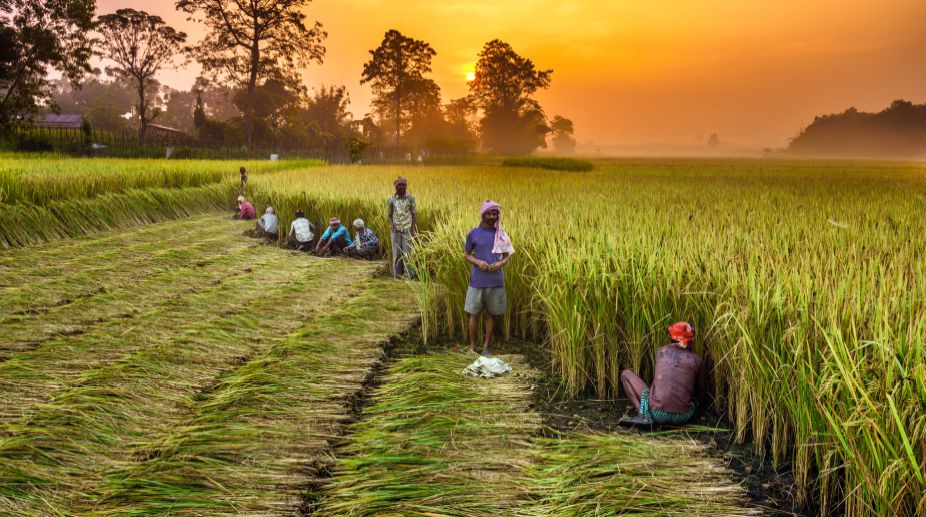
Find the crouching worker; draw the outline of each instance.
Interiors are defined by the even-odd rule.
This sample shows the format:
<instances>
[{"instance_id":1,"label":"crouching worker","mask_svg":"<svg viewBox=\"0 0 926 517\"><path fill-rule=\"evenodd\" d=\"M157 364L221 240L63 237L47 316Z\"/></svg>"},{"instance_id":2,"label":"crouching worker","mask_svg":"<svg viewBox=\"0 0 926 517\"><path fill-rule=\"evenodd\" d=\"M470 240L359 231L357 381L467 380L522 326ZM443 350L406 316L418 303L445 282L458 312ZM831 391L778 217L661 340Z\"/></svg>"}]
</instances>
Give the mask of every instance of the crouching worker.
<instances>
[{"instance_id":1,"label":"crouching worker","mask_svg":"<svg viewBox=\"0 0 926 517\"><path fill-rule=\"evenodd\" d=\"M318 255L325 256L339 255L343 253L346 248L353 244L348 231L341 223L337 217L332 217L329 222L329 226L322 235L315 247L315 251Z\"/></svg>"},{"instance_id":2,"label":"crouching worker","mask_svg":"<svg viewBox=\"0 0 926 517\"><path fill-rule=\"evenodd\" d=\"M258 237L263 237L269 240L276 240L278 237L278 220L272 207L267 207L265 213L256 223L256 233Z\"/></svg>"},{"instance_id":3,"label":"crouching worker","mask_svg":"<svg viewBox=\"0 0 926 517\"><path fill-rule=\"evenodd\" d=\"M256 219L256 213L255 209L252 204L247 201L242 195L237 198L238 210L237 219L244 220L252 220Z\"/></svg>"},{"instance_id":4,"label":"crouching worker","mask_svg":"<svg viewBox=\"0 0 926 517\"><path fill-rule=\"evenodd\" d=\"M691 350L695 336L694 327L686 322L679 322L668 328L672 343L658 349L656 353L655 366L655 377L651 386L647 385L637 374L629 370L624 370L620 377L623 388L639 413L637 417L629 422L636 424L656 424L683 425L691 420L697 407L696 398L703 402L705 394L705 375L702 359Z\"/></svg>"},{"instance_id":5,"label":"crouching worker","mask_svg":"<svg viewBox=\"0 0 926 517\"><path fill-rule=\"evenodd\" d=\"M307 218L302 210L295 211L295 218L291 224L287 242L288 248L298 251L305 251L307 252L311 250L311 244L314 239L314 232L315 228Z\"/></svg>"},{"instance_id":6,"label":"crouching worker","mask_svg":"<svg viewBox=\"0 0 926 517\"><path fill-rule=\"evenodd\" d=\"M374 232L370 229L365 227L364 221L359 218L353 221L353 226L357 232L354 241L348 246L343 249L344 253L348 256L357 258L370 259L374 259L380 245L380 241Z\"/></svg>"}]
</instances>

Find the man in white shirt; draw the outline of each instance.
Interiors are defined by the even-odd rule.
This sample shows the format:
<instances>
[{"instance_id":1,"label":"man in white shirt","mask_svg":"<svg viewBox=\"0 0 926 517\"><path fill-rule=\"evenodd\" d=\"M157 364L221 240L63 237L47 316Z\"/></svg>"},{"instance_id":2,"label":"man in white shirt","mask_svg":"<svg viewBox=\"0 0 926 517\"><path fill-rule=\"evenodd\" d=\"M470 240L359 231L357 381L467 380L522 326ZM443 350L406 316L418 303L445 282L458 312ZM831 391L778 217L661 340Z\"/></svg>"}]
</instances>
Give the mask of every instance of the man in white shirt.
<instances>
[{"instance_id":1,"label":"man in white shirt","mask_svg":"<svg viewBox=\"0 0 926 517\"><path fill-rule=\"evenodd\" d=\"M288 240L288 244L289 248L299 251L312 251L311 245L314 239L314 226L305 217L303 210L296 210L296 217L291 224Z\"/></svg>"},{"instance_id":2,"label":"man in white shirt","mask_svg":"<svg viewBox=\"0 0 926 517\"><path fill-rule=\"evenodd\" d=\"M273 240L278 239L278 220L275 214L273 207L267 207L264 215L259 218L256 224L256 231L258 236Z\"/></svg>"}]
</instances>

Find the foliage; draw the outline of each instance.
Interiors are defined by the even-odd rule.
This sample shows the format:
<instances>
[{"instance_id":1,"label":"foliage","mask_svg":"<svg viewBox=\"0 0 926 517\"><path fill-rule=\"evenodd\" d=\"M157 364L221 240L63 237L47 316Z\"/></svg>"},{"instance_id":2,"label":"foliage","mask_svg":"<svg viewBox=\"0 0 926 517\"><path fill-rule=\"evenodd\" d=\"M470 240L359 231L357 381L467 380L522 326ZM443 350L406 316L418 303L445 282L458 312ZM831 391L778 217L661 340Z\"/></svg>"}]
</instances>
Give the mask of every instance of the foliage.
<instances>
[{"instance_id":1,"label":"foliage","mask_svg":"<svg viewBox=\"0 0 926 517\"><path fill-rule=\"evenodd\" d=\"M161 17L124 7L111 14L103 15L98 18L97 29L101 35L99 55L116 63L115 74L123 80L132 82L138 95L138 102L135 107L135 113L139 120L139 142L143 145L149 123L160 115L160 107L156 106L150 90L158 88L154 77L160 70L181 60L186 50L183 45L186 40L186 34L178 31L167 25Z\"/></svg>"},{"instance_id":2,"label":"foliage","mask_svg":"<svg viewBox=\"0 0 926 517\"><path fill-rule=\"evenodd\" d=\"M533 61L517 54L509 44L496 39L486 43L480 53L475 69L475 79L469 83L470 93L475 103L485 114L479 125L485 150L508 154L528 154L538 147L545 148L546 135L550 129L546 124L543 110L532 96L537 90L548 88L551 82L552 70L536 70Z\"/></svg>"},{"instance_id":3,"label":"foliage","mask_svg":"<svg viewBox=\"0 0 926 517\"><path fill-rule=\"evenodd\" d=\"M526 167L560 171L586 172L594 169L594 164L589 161L572 158L552 157L525 157L523 158L506 158L502 161L502 165L508 167Z\"/></svg>"},{"instance_id":4,"label":"foliage","mask_svg":"<svg viewBox=\"0 0 926 517\"><path fill-rule=\"evenodd\" d=\"M291 79L295 71L314 62L321 63L325 53L323 42L327 35L318 21L311 26L307 25L304 10L311 0L256 0L248 2L232 2L225 0L176 0L177 9L188 14L190 18L207 26L208 32L196 49L196 54L203 67L203 71L214 78L223 77L243 90L244 139L249 147L253 143L257 104L256 94L258 86L270 78L283 78L282 82L299 83Z\"/></svg>"},{"instance_id":5,"label":"foliage","mask_svg":"<svg viewBox=\"0 0 926 517\"><path fill-rule=\"evenodd\" d=\"M0 3L0 101L0 129L21 121L19 117L37 112L40 106L51 99L52 93L48 76L49 70L57 70L72 83L76 83L85 73L90 71L89 62L91 55L90 31L93 27L93 17L96 5L95 0L6 0Z\"/></svg>"},{"instance_id":6,"label":"foliage","mask_svg":"<svg viewBox=\"0 0 926 517\"><path fill-rule=\"evenodd\" d=\"M124 115L133 110L133 98L132 89L125 83L119 80L106 81L100 72L96 69L94 74L89 77L76 87L65 80L53 81L53 100L62 113L82 114L84 119L90 121L95 128L108 131L120 131L125 129L130 125Z\"/></svg>"},{"instance_id":7,"label":"foliage","mask_svg":"<svg viewBox=\"0 0 926 517\"><path fill-rule=\"evenodd\" d=\"M573 121L559 115L555 115L550 124L550 128L553 139L554 150L558 153L565 154L574 154L576 146L576 141L574 137L574 126Z\"/></svg>"},{"instance_id":8,"label":"foliage","mask_svg":"<svg viewBox=\"0 0 926 517\"><path fill-rule=\"evenodd\" d=\"M400 137L404 133L427 106L434 107L439 105L439 89L434 81L426 78L425 74L431 73L431 60L437 52L426 42L405 36L394 28L385 33L383 40L377 48L370 51L372 57L364 64L361 84L371 83L374 97L373 105L381 121L392 120L395 125L395 144L400 146Z\"/></svg>"},{"instance_id":9,"label":"foliage","mask_svg":"<svg viewBox=\"0 0 926 517\"><path fill-rule=\"evenodd\" d=\"M842 113L816 117L811 125L805 128L791 142L788 148L789 152L800 154L860 157L864 156L894 158L926 157L926 104L916 105L908 101L896 100L888 107L877 113L858 112L855 108L850 108Z\"/></svg>"}]
</instances>

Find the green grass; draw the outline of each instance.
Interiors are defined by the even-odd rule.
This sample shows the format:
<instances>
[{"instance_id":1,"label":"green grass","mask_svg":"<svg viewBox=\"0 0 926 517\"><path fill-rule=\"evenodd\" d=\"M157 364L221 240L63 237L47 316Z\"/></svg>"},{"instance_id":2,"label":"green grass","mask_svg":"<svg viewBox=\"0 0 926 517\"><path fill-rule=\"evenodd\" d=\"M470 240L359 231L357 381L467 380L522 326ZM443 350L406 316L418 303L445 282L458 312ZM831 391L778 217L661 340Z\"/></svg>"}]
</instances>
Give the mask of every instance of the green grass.
<instances>
[{"instance_id":1,"label":"green grass","mask_svg":"<svg viewBox=\"0 0 926 517\"><path fill-rule=\"evenodd\" d=\"M511 167L534 168L557 171L580 172L587 172L594 169L594 165L591 161L573 158L559 157L527 157L523 158L505 158L502 162L503 167Z\"/></svg>"}]
</instances>

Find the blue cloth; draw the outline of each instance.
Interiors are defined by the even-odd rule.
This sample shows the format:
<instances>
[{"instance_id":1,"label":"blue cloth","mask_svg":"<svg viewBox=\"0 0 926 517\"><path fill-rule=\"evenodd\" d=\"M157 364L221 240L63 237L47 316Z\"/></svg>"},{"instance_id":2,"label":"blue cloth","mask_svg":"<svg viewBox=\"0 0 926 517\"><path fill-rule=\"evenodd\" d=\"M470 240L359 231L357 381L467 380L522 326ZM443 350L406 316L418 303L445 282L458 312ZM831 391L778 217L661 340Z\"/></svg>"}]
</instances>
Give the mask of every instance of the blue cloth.
<instances>
[{"instance_id":1,"label":"blue cloth","mask_svg":"<svg viewBox=\"0 0 926 517\"><path fill-rule=\"evenodd\" d=\"M325 241L330 238L333 240L337 240L339 238L344 238L349 247L353 243L348 231L343 225L339 225L338 229L336 231L332 232L330 225L322 235L320 239L321 241Z\"/></svg>"},{"instance_id":2,"label":"blue cloth","mask_svg":"<svg viewBox=\"0 0 926 517\"><path fill-rule=\"evenodd\" d=\"M379 246L380 242L378 238L374 232L368 228L364 228L363 231L358 232L357 237L349 247L360 249L361 248L375 248Z\"/></svg>"},{"instance_id":3,"label":"blue cloth","mask_svg":"<svg viewBox=\"0 0 926 517\"><path fill-rule=\"evenodd\" d=\"M496 228L485 228L481 226L472 229L467 236L465 246L465 253L471 253L478 259L490 264L502 260L502 255L492 253L495 240ZM493 272L483 271L473 264L469 285L475 288L483 288L504 287L504 276L502 270Z\"/></svg>"}]
</instances>

